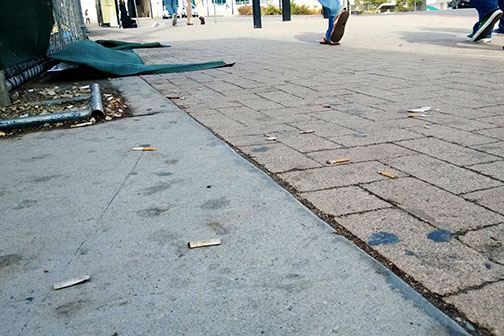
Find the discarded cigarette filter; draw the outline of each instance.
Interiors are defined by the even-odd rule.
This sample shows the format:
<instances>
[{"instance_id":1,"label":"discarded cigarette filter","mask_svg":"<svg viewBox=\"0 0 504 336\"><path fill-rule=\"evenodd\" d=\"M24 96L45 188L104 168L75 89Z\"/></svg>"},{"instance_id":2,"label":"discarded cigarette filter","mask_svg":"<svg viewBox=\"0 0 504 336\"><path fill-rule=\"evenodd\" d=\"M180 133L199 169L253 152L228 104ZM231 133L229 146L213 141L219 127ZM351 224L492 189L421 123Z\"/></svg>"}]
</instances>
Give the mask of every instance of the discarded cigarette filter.
<instances>
[{"instance_id":1,"label":"discarded cigarette filter","mask_svg":"<svg viewBox=\"0 0 504 336\"><path fill-rule=\"evenodd\" d=\"M273 141L277 140L277 137L267 137L266 140L269 141Z\"/></svg>"},{"instance_id":2,"label":"discarded cigarette filter","mask_svg":"<svg viewBox=\"0 0 504 336\"><path fill-rule=\"evenodd\" d=\"M56 290L61 289L72 286L88 281L90 278L89 274L78 278L74 278L60 283L56 283L53 285L53 289Z\"/></svg>"},{"instance_id":3,"label":"discarded cigarette filter","mask_svg":"<svg viewBox=\"0 0 504 336\"><path fill-rule=\"evenodd\" d=\"M221 244L221 240L219 239L212 239L208 240L192 241L188 242L188 247L192 249L192 248L196 248L203 247L219 245Z\"/></svg>"},{"instance_id":4,"label":"discarded cigarette filter","mask_svg":"<svg viewBox=\"0 0 504 336\"><path fill-rule=\"evenodd\" d=\"M394 175L386 172L379 172L380 175L391 178L392 179L394 179L398 177Z\"/></svg>"},{"instance_id":5,"label":"discarded cigarette filter","mask_svg":"<svg viewBox=\"0 0 504 336\"><path fill-rule=\"evenodd\" d=\"M153 151L156 149L152 147L135 147L131 149L134 151Z\"/></svg>"},{"instance_id":6,"label":"discarded cigarette filter","mask_svg":"<svg viewBox=\"0 0 504 336\"><path fill-rule=\"evenodd\" d=\"M340 159L332 160L327 160L326 163L328 164L332 164L348 162L351 160L348 158L344 158Z\"/></svg>"},{"instance_id":7,"label":"discarded cigarette filter","mask_svg":"<svg viewBox=\"0 0 504 336\"><path fill-rule=\"evenodd\" d=\"M302 130L304 131L300 132L300 134L307 134L312 133L315 131L313 130Z\"/></svg>"}]
</instances>

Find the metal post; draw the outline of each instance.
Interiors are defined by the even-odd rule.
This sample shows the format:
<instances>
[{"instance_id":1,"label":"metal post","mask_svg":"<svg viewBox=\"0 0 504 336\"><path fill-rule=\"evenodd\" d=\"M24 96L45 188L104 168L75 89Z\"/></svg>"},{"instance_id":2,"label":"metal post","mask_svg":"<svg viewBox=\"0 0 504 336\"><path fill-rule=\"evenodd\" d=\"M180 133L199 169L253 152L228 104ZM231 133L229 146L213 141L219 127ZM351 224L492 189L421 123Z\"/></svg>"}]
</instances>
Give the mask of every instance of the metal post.
<instances>
[{"instance_id":1,"label":"metal post","mask_svg":"<svg viewBox=\"0 0 504 336\"><path fill-rule=\"evenodd\" d=\"M214 8L214 24L218 23L217 22L216 17L216 0L213 0Z\"/></svg>"},{"instance_id":2,"label":"metal post","mask_svg":"<svg viewBox=\"0 0 504 336\"><path fill-rule=\"evenodd\" d=\"M282 21L291 21L291 13L290 0L282 0Z\"/></svg>"},{"instance_id":3,"label":"metal post","mask_svg":"<svg viewBox=\"0 0 504 336\"><path fill-rule=\"evenodd\" d=\"M137 25L137 29L139 26L139 17L137 7L136 0L133 0L134 7L135 11L135 21ZM151 12L152 14L152 10L151 8Z\"/></svg>"},{"instance_id":4,"label":"metal post","mask_svg":"<svg viewBox=\"0 0 504 336\"><path fill-rule=\"evenodd\" d=\"M5 81L4 70L0 70L0 106L7 106L11 105L11 103L9 93L7 89L6 83Z\"/></svg>"},{"instance_id":5,"label":"metal post","mask_svg":"<svg viewBox=\"0 0 504 336\"><path fill-rule=\"evenodd\" d=\"M253 6L253 16L254 28L262 28L261 15L261 13L260 0L252 0Z\"/></svg>"}]
</instances>

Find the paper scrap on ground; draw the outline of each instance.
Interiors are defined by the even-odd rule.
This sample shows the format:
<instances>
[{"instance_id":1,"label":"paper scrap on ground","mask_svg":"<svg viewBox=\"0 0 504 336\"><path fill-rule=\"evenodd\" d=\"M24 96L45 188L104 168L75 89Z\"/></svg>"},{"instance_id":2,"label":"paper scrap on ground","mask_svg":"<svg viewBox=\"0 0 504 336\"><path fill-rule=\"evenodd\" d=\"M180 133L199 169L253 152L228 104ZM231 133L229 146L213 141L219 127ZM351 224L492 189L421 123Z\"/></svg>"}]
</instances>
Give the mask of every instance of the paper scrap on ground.
<instances>
[{"instance_id":1,"label":"paper scrap on ground","mask_svg":"<svg viewBox=\"0 0 504 336\"><path fill-rule=\"evenodd\" d=\"M430 106L423 106L425 107L421 107L408 110L408 112L417 113L424 113L431 110L432 107Z\"/></svg>"},{"instance_id":2,"label":"paper scrap on ground","mask_svg":"<svg viewBox=\"0 0 504 336\"><path fill-rule=\"evenodd\" d=\"M57 290L72 286L88 281L90 278L89 274L78 278L74 278L60 283L56 283L53 285L53 289L56 290Z\"/></svg>"},{"instance_id":3,"label":"paper scrap on ground","mask_svg":"<svg viewBox=\"0 0 504 336\"><path fill-rule=\"evenodd\" d=\"M219 245L221 244L221 240L219 239L212 239L208 240L192 241L191 240L188 244L188 247L192 249L193 248L197 248L211 246Z\"/></svg>"}]
</instances>

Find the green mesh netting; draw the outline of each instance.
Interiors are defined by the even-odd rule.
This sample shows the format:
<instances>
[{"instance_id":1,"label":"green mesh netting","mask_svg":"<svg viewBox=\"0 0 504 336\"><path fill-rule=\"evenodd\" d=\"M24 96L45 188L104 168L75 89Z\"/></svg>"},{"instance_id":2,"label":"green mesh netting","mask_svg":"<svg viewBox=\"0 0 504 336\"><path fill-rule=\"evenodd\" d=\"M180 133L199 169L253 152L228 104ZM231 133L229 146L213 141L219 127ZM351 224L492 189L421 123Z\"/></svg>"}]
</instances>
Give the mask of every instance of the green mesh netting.
<instances>
[{"instance_id":1,"label":"green mesh netting","mask_svg":"<svg viewBox=\"0 0 504 336\"><path fill-rule=\"evenodd\" d=\"M2 13L0 21L0 69L4 69L13 65L47 55L46 54L49 44L50 33L54 23L53 18L51 0L0 0L0 13Z\"/></svg>"}]
</instances>

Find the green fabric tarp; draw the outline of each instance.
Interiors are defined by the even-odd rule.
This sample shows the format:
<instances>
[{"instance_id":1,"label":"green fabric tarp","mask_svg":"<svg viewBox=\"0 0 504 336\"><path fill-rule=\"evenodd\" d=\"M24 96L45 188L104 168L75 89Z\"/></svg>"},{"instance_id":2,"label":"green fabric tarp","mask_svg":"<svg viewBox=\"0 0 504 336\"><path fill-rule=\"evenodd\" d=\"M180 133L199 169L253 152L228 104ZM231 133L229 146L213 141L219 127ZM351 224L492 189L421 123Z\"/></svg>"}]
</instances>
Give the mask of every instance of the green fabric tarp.
<instances>
[{"instance_id":1,"label":"green fabric tarp","mask_svg":"<svg viewBox=\"0 0 504 336\"><path fill-rule=\"evenodd\" d=\"M116 50L122 50L140 48L154 48L169 47L168 45L164 45L158 42L146 43L138 43L122 41L112 40L96 40L95 42L107 48L113 49Z\"/></svg>"},{"instance_id":2,"label":"green fabric tarp","mask_svg":"<svg viewBox=\"0 0 504 336\"><path fill-rule=\"evenodd\" d=\"M178 64L163 64L145 65L139 56L131 50L131 46L126 48L127 44L117 44L118 40L111 44L122 49L120 50L107 48L102 45L90 40L83 40L71 44L55 54L48 57L56 60L73 63L90 67L106 73L118 76L124 76L144 74L156 74L182 72L208 69L233 65L221 61L200 63Z\"/></svg>"},{"instance_id":3,"label":"green fabric tarp","mask_svg":"<svg viewBox=\"0 0 504 336\"><path fill-rule=\"evenodd\" d=\"M52 5L50 0L0 0L0 69L4 69L22 62L31 60L45 56L49 45L50 34L54 23L52 9Z\"/></svg>"}]
</instances>

